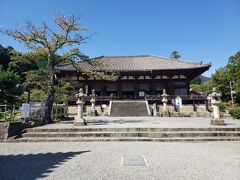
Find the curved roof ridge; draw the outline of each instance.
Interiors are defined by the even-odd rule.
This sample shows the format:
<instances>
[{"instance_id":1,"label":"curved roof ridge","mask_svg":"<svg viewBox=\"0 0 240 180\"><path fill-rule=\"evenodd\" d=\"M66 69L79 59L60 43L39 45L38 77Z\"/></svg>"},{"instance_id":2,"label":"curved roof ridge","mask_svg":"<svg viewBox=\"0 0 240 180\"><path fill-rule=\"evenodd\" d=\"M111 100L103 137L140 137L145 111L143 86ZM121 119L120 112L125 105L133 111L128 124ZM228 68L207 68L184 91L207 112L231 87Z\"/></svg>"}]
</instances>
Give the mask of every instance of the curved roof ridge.
<instances>
[{"instance_id":1,"label":"curved roof ridge","mask_svg":"<svg viewBox=\"0 0 240 180\"><path fill-rule=\"evenodd\" d=\"M114 70L115 71L137 71L158 70L169 70L188 69L194 69L203 68L208 69L211 65L212 64L207 64L200 62L193 62L185 60L176 60L169 58L159 56L151 55L139 55L137 56L101 56L94 58L92 58L98 61L105 63L108 63L110 69ZM92 69L96 69L95 68L82 61L80 61L81 65L88 68ZM61 65L62 69L71 69L70 66L65 65ZM103 70L105 69L99 67L98 70Z\"/></svg>"},{"instance_id":2,"label":"curved roof ridge","mask_svg":"<svg viewBox=\"0 0 240 180\"><path fill-rule=\"evenodd\" d=\"M108 56L104 55L96 57L93 59L104 58L122 58L137 57L149 57L152 55L148 55L144 54L146 55L118 55L120 56L116 55L117 56L110 55Z\"/></svg>"},{"instance_id":3,"label":"curved roof ridge","mask_svg":"<svg viewBox=\"0 0 240 180\"><path fill-rule=\"evenodd\" d=\"M134 57L132 58L139 57L155 57L164 59L173 61L177 61L185 63L200 64L205 65L203 64L208 65L212 63L203 63L203 61L197 60L198 61L193 60L179 59L175 59L163 56L156 55L150 54L146 54L144 55L123 55L117 56L119 55L113 56L108 56L104 55L93 58L93 59L108 58L129 58Z\"/></svg>"},{"instance_id":4,"label":"curved roof ridge","mask_svg":"<svg viewBox=\"0 0 240 180\"><path fill-rule=\"evenodd\" d=\"M196 60L198 61L193 60L179 59L175 59L168 57L156 55L151 55L149 56L156 57L163 58L166 59L171 60L175 61L173 60L178 61L190 63L199 64L203 63L204 65L203 61L200 61ZM205 63L208 64L210 63Z\"/></svg>"}]
</instances>

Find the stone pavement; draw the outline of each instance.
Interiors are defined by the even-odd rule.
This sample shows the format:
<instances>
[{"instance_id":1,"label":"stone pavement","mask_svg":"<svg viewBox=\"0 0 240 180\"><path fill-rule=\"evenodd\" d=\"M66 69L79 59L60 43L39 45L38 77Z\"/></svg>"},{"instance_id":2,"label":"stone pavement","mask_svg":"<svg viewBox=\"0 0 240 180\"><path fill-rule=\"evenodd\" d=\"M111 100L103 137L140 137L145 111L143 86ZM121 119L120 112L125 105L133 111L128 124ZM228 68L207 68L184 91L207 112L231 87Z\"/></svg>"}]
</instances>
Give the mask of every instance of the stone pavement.
<instances>
[{"instance_id":1,"label":"stone pavement","mask_svg":"<svg viewBox=\"0 0 240 180\"><path fill-rule=\"evenodd\" d=\"M240 174L240 142L222 142L200 143L177 143L143 142L109 142L67 143L60 142L56 143L4 143L0 144L0 180L17 180L50 179L65 180L69 179L76 180L116 180L157 180L161 179L166 180L170 179L179 180L239 180ZM122 166L122 157L130 157L136 156L144 158L146 166Z\"/></svg>"},{"instance_id":2,"label":"stone pavement","mask_svg":"<svg viewBox=\"0 0 240 180\"><path fill-rule=\"evenodd\" d=\"M237 120L229 118L225 119L226 126L222 126L210 125L211 118L195 117L105 117L98 116L94 117L85 117L86 120L88 124L85 128L89 127L90 128L108 128L127 128L143 127L156 128L203 128L216 127L220 127L225 128L223 127L231 128L231 127L235 128L240 127L240 120ZM42 126L39 128L69 128L74 127L74 128L78 127L80 128L83 126L73 126L73 121L61 121L63 122Z\"/></svg>"}]
</instances>

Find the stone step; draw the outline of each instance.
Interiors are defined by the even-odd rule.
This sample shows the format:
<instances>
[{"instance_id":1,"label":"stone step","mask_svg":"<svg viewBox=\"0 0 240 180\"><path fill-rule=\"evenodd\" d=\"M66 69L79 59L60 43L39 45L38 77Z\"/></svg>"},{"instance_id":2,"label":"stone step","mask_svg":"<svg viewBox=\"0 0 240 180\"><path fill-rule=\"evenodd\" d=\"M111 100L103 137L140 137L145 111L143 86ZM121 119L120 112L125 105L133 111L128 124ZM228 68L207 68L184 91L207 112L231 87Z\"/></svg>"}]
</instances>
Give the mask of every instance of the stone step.
<instances>
[{"instance_id":1,"label":"stone step","mask_svg":"<svg viewBox=\"0 0 240 180\"><path fill-rule=\"evenodd\" d=\"M66 132L29 132L22 135L24 137L28 137L33 138L37 137L38 138L42 137L49 138L60 138L58 137L64 138L79 137L77 138L88 137L140 137L160 138L185 137L220 137L224 136L231 137L239 137L240 139L240 133L239 131L233 132L211 131L213 132L205 131L201 131L189 132L183 131L185 132L178 131L180 132L72 132L74 133Z\"/></svg>"},{"instance_id":2,"label":"stone step","mask_svg":"<svg viewBox=\"0 0 240 180\"><path fill-rule=\"evenodd\" d=\"M130 137L126 138L30 138L10 139L5 142L15 143L18 142L95 142L100 141L104 142L113 141L128 141L133 142L137 141L142 142L142 141L149 142L200 142L219 141L240 141L240 137L204 137L184 138L154 138L134 137L128 138Z\"/></svg>"},{"instance_id":3,"label":"stone step","mask_svg":"<svg viewBox=\"0 0 240 180\"><path fill-rule=\"evenodd\" d=\"M82 128L41 128L32 128L25 130L28 132L110 132L108 131L113 132L169 132L188 131L194 131L192 132L199 131L232 131L230 132L240 131L240 128L91 128L86 127Z\"/></svg>"}]
</instances>

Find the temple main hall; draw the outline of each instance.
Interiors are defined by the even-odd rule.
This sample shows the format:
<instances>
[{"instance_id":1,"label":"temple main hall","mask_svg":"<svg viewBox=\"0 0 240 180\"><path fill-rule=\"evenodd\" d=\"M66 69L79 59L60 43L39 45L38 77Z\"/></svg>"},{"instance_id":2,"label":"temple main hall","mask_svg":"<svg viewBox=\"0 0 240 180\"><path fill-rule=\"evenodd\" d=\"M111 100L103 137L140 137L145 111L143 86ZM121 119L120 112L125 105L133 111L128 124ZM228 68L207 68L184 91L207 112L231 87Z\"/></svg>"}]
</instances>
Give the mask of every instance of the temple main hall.
<instances>
[{"instance_id":1,"label":"temple main hall","mask_svg":"<svg viewBox=\"0 0 240 180\"><path fill-rule=\"evenodd\" d=\"M116 81L102 80L99 78L91 77L84 75L76 70L71 64L62 64L57 67L57 75L60 79L64 79L73 82L76 89L83 88L86 94L90 94L93 88L98 96L111 96L117 99L140 99L145 97L148 95L154 95L158 97L162 94L165 88L169 95L175 95L184 96L190 94L189 82L209 69L211 65L210 63L206 63L182 60L150 55L138 55L136 56L100 56L93 59L101 63L107 64L108 70L103 67L97 69L92 67L87 62L81 61L79 62L82 67L97 71L101 71L110 70L118 73L118 77Z\"/></svg>"}]
</instances>

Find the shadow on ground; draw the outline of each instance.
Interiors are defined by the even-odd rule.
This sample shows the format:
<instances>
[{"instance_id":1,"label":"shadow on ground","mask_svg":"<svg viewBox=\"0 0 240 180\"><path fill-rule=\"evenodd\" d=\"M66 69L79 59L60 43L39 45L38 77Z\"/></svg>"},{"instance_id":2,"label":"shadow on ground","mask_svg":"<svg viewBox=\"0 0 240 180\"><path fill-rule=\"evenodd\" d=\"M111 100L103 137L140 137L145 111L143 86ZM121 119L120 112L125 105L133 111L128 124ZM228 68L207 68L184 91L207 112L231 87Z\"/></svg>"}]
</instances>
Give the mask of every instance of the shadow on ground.
<instances>
[{"instance_id":1,"label":"shadow on ground","mask_svg":"<svg viewBox=\"0 0 240 180\"><path fill-rule=\"evenodd\" d=\"M89 151L81 151L79 152L65 152L67 153L59 152L55 153L37 154L33 154L5 155L0 155L0 179L3 180L34 180L38 178L40 178L47 177L53 170L59 166L60 166L76 156L77 156L84 153L91 152Z\"/></svg>"}]
</instances>

